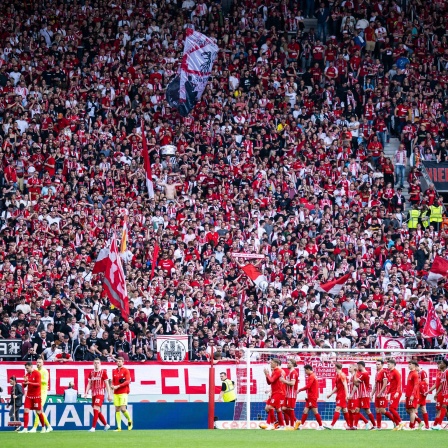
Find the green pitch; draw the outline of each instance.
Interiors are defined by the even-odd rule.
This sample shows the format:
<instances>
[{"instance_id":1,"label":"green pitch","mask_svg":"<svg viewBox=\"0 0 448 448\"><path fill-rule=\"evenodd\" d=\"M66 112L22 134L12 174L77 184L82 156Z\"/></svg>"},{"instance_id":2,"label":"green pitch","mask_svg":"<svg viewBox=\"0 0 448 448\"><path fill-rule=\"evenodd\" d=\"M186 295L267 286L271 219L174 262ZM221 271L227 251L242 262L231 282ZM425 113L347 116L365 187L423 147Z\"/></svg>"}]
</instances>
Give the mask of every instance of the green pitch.
<instances>
[{"instance_id":1,"label":"green pitch","mask_svg":"<svg viewBox=\"0 0 448 448\"><path fill-rule=\"evenodd\" d=\"M212 431L200 430L141 431L104 432L99 430L93 434L86 431L57 431L47 434L19 434L11 432L0 432L0 447L5 448L28 448L41 446L47 448L93 448L112 447L141 448L147 446L177 448L231 448L254 447L260 448L276 446L288 446L292 443L296 445L290 446L345 448L351 446L359 448L382 448L389 446L396 448L407 448L414 446L418 448L426 446L446 446L448 439L447 431L403 431L399 432L385 431L378 432L360 430L356 432L336 431L320 431L310 430L285 432L280 431L242 430L216 430Z\"/></svg>"}]
</instances>

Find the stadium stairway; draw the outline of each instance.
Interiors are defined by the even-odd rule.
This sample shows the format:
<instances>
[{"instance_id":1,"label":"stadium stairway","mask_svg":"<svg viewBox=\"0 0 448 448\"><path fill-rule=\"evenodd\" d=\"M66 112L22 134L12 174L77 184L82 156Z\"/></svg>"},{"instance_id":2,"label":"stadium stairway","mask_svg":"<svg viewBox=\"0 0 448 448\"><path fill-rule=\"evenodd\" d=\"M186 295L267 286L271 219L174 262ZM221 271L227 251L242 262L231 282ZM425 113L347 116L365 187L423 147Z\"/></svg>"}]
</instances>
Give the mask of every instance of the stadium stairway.
<instances>
[{"instance_id":1,"label":"stadium stairway","mask_svg":"<svg viewBox=\"0 0 448 448\"><path fill-rule=\"evenodd\" d=\"M317 27L317 19L315 18L306 18L304 19L305 31L309 31L310 28L314 28L316 31Z\"/></svg>"}]
</instances>

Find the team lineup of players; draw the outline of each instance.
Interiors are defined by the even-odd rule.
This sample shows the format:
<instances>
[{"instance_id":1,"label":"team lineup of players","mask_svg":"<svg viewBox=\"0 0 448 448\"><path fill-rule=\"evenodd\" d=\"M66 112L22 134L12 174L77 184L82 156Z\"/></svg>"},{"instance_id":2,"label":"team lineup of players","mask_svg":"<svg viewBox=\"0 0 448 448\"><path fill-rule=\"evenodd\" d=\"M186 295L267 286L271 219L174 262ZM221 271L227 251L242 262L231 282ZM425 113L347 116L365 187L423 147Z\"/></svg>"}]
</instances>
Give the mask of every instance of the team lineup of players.
<instances>
[{"instance_id":1,"label":"team lineup of players","mask_svg":"<svg viewBox=\"0 0 448 448\"><path fill-rule=\"evenodd\" d=\"M106 370L102 369L100 360L96 358L93 364L93 371L90 373L86 390L86 396L90 392L92 396L93 418L91 427L89 431L94 433L98 420L104 425L104 430L107 431L110 427L101 411L106 391L108 400L111 401L112 395L115 408L116 423L117 427L114 431L121 431L121 414L127 419L127 424L128 430L132 430L133 426L131 417L127 409L128 400L128 396L130 389L131 378L129 370L123 367L124 359L120 357L117 360L117 368L113 369L111 385L110 385ZM43 360L38 358L35 370L32 362L26 362L25 367L26 373L24 379L23 386L26 393L24 408L24 414L23 429L18 431L20 433L30 433L37 432L37 428L40 421L42 428L41 433L47 433L53 431L43 411L46 402L48 389L48 380L49 376L48 372L43 366ZM35 410L36 416L33 428L28 430L30 412Z\"/></svg>"},{"instance_id":2,"label":"team lineup of players","mask_svg":"<svg viewBox=\"0 0 448 448\"><path fill-rule=\"evenodd\" d=\"M364 421L365 429L381 430L383 416L392 421L395 430L409 429L440 430L447 412L448 400L448 360L438 361L438 370L435 382L430 389L427 373L413 360L408 363L409 370L405 390L405 408L409 416L409 428L405 428L398 412L399 403L403 393L401 373L396 369L396 362L392 359L387 360L387 368L382 360L377 360L374 387L371 386L370 375L363 360L349 366L349 379L344 372L342 364L335 363L334 389L326 397L336 396L336 406L331 424L324 425L318 410L319 383L311 365L305 364L306 385L299 389L299 377L295 360L289 360L285 371L281 366L280 360L276 358L270 361L270 369L264 369L267 383L271 386L270 398L266 402L267 421L259 424L260 428L267 430L294 430L301 429L306 421L310 410L314 413L318 425L317 430L334 429L342 411L347 430L357 430L359 421ZM426 407L427 396L434 391L436 406L436 417L431 428ZM302 391L306 392L305 406L301 419L297 419L294 412L297 396ZM371 412L371 401L374 404L376 415ZM417 415L420 410L423 420Z\"/></svg>"},{"instance_id":3,"label":"team lineup of players","mask_svg":"<svg viewBox=\"0 0 448 448\"><path fill-rule=\"evenodd\" d=\"M365 429L381 430L383 415L391 420L395 430L403 429L404 425L398 412L399 403L402 396L402 378L393 359L387 360L387 369L381 360L376 361L375 387L371 387L370 376L363 361L349 365L350 378L344 374L342 364L335 363L334 389L326 397L336 396L336 406L331 425L324 425L318 410L319 382L310 364L304 366L306 378L305 386L299 389L299 377L295 360L288 360L286 371L282 369L280 360L275 358L270 361L270 369L264 369L267 383L271 386L271 394L266 403L267 421L259 425L262 429L290 430L301 429L307 419L309 410L313 412L318 425L317 430L333 429L342 411L347 430L356 430L360 419L366 424ZM410 419L409 429L440 430L447 412L448 400L448 360L438 361L438 372L434 383L430 388L427 374L413 359L408 365L409 370L405 391L405 407ZM116 414L117 431L121 431L121 415L124 415L128 423L128 430L132 430L133 424L127 408L131 379L129 370L123 367L124 358L117 358L117 368L113 370L111 386L106 370L102 369L100 360L96 359L93 364L93 370L89 376L86 395L90 392L92 396L93 417L92 426L89 431L94 432L98 421L102 423L106 431L111 429L101 411L106 392L109 401L113 398ZM25 364L26 372L23 385L26 395L25 399L23 428L20 433L35 433L40 422L43 434L53 431L43 411L47 396L49 375L41 358L36 361L36 370L31 361ZM436 406L436 417L430 429L426 405L427 397L434 391ZM300 421L296 418L295 413L297 394L306 391L305 407ZM36 416L33 428L28 430L30 411L36 411ZM375 404L376 416L370 411L371 402ZM417 416L420 410L423 421Z\"/></svg>"}]
</instances>

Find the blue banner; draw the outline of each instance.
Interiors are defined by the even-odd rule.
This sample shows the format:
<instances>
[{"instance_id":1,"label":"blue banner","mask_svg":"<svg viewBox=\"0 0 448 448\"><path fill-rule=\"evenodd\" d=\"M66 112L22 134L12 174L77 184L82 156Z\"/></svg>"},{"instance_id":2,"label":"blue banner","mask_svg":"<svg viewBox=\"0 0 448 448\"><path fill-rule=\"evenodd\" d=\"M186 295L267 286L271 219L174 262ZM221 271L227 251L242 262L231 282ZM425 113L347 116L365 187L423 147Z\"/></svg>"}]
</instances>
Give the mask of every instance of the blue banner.
<instances>
[{"instance_id":1,"label":"blue banner","mask_svg":"<svg viewBox=\"0 0 448 448\"><path fill-rule=\"evenodd\" d=\"M200 403L133 403L128 406L133 422L134 428L144 430L183 429L208 429L208 403L202 402ZM50 403L45 406L45 411L50 423L55 430L88 430L91 426L93 412L91 404L79 403L74 404ZM215 416L221 421L230 421L234 419L234 403L215 403ZM266 414L264 410L265 403L252 402L251 407L251 421L266 421ZM0 431L9 430L15 430L7 426L9 419L9 410L4 405L0 405ZM115 407L109 404L104 404L102 411L108 423L115 429ZM331 419L336 403L319 403L320 414L327 420ZM427 403L427 410L431 422L435 417L435 403ZM296 405L296 415L300 418L305 404L301 402ZM398 410L403 420L408 421L403 402ZM122 421L122 427L125 428L126 420L123 416ZM104 427L98 422L97 431ZM23 422L23 408L20 413L20 418ZM312 412L309 420L315 419Z\"/></svg>"},{"instance_id":2,"label":"blue banner","mask_svg":"<svg viewBox=\"0 0 448 448\"><path fill-rule=\"evenodd\" d=\"M134 428L147 430L156 429L208 429L208 403L134 403L127 406L133 420ZM55 403L45 405L44 411L50 423L55 430L88 430L91 426L93 410L91 404L78 403L74 404ZM234 403L216 403L215 410L221 420L233 420ZM102 409L103 414L111 427L115 429L115 407L107 403ZM9 419L9 409L4 405L0 405L0 431L14 429L7 426ZM125 428L126 419L122 417L122 427ZM101 430L103 426L98 421L97 430ZM23 422L23 408L20 413L20 418Z\"/></svg>"}]
</instances>

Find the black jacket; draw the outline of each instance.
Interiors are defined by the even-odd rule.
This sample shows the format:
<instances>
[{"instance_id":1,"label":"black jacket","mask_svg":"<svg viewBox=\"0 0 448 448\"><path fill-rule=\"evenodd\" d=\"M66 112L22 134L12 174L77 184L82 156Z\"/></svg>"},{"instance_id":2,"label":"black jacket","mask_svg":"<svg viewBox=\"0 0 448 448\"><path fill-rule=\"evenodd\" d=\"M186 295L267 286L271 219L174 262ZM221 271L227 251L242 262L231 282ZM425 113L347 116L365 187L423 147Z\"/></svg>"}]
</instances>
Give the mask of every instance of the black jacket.
<instances>
[{"instance_id":1,"label":"black jacket","mask_svg":"<svg viewBox=\"0 0 448 448\"><path fill-rule=\"evenodd\" d=\"M9 405L12 407L14 404L16 409L21 407L23 403L23 389L21 384L16 383L11 393ZM15 394L16 398L14 400L14 396Z\"/></svg>"}]
</instances>

